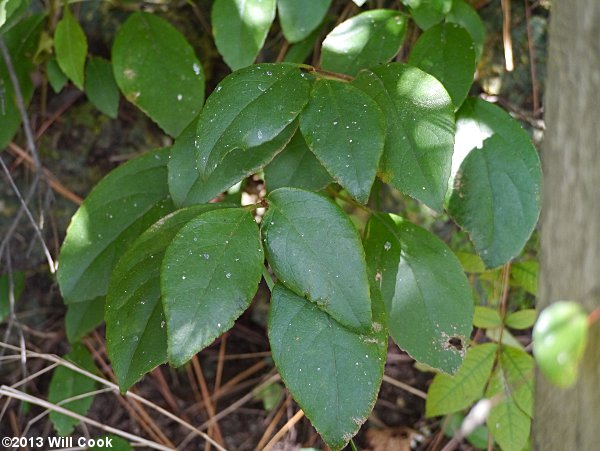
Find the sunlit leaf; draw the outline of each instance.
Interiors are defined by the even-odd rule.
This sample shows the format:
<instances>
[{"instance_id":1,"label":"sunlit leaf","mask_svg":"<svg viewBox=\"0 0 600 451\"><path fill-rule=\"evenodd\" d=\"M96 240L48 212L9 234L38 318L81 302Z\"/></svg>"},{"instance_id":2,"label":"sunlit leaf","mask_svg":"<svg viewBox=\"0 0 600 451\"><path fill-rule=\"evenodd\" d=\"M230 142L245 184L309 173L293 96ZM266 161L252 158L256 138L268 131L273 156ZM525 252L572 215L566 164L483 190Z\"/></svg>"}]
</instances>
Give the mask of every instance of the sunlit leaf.
<instances>
[{"instance_id":1,"label":"sunlit leaf","mask_svg":"<svg viewBox=\"0 0 600 451\"><path fill-rule=\"evenodd\" d=\"M315 30L323 20L331 4L331 0L277 0L277 8L282 30L285 37L290 43L295 43L303 40Z\"/></svg>"}]
</instances>

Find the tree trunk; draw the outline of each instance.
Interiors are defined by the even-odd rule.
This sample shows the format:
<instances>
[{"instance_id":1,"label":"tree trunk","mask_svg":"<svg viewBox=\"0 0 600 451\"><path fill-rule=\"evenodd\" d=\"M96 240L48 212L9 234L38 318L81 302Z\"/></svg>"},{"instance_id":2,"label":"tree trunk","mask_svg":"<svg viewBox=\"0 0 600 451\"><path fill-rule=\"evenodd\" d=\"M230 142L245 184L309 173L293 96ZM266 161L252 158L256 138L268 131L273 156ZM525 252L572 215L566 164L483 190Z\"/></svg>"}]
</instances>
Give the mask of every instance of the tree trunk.
<instances>
[{"instance_id":1,"label":"tree trunk","mask_svg":"<svg viewBox=\"0 0 600 451\"><path fill-rule=\"evenodd\" d=\"M541 227L541 275L538 306L540 310L557 300L577 300L589 313L600 305L600 43L600 2L596 0L554 0L551 19L548 76L545 106L546 128L542 158L544 171L544 198ZM578 382L571 389L560 389L549 384L541 375L537 374L534 425L534 449L546 451L565 449L587 451L600 449L600 324L595 324L590 331L590 338Z\"/></svg>"}]
</instances>

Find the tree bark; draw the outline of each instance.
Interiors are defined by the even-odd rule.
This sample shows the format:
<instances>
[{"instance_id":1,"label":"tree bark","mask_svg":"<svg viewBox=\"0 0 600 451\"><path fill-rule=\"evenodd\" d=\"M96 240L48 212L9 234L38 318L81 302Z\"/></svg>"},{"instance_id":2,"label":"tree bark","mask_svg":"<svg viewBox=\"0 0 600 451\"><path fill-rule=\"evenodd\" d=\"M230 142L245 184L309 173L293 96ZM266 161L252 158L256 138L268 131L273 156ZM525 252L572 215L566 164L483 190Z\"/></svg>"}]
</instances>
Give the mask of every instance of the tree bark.
<instances>
[{"instance_id":1,"label":"tree bark","mask_svg":"<svg viewBox=\"0 0 600 451\"><path fill-rule=\"evenodd\" d=\"M600 29L600 2L596 0L554 0L551 16L548 76L545 106L546 128L542 157L544 172L544 196L541 225L541 269L538 305L540 310L557 300L577 300L589 313L600 305ZM536 380L534 431L534 449L546 451L570 449L586 451L600 449L600 324L596 323L591 329L588 345L577 384L569 389L561 389L551 385L538 373Z\"/></svg>"}]
</instances>

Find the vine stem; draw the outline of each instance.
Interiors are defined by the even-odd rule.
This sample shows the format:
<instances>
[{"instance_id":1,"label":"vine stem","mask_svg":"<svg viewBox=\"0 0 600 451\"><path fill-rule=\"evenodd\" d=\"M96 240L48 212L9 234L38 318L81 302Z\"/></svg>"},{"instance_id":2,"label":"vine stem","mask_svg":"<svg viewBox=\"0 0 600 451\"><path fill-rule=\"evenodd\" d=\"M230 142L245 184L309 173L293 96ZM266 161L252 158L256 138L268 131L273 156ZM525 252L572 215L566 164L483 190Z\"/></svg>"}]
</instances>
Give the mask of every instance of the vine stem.
<instances>
[{"instance_id":1,"label":"vine stem","mask_svg":"<svg viewBox=\"0 0 600 451\"><path fill-rule=\"evenodd\" d=\"M352 205L357 208L361 209L366 212L371 213L373 213L373 210L366 206L361 204L353 199L338 192L331 188L328 188L327 190L329 194L347 203Z\"/></svg>"},{"instance_id":2,"label":"vine stem","mask_svg":"<svg viewBox=\"0 0 600 451\"><path fill-rule=\"evenodd\" d=\"M351 82L354 78L348 75L317 68L313 66L306 64L300 64L299 67L313 73L318 77L336 80L336 81Z\"/></svg>"}]
</instances>

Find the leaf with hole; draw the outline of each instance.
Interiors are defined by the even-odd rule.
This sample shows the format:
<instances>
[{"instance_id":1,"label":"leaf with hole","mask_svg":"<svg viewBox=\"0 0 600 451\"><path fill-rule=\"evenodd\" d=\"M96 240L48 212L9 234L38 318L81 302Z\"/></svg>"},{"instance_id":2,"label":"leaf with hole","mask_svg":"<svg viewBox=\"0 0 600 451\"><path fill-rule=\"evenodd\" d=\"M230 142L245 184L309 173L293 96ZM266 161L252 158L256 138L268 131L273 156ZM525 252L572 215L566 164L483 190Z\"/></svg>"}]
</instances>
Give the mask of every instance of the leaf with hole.
<instances>
[{"instance_id":1,"label":"leaf with hole","mask_svg":"<svg viewBox=\"0 0 600 451\"><path fill-rule=\"evenodd\" d=\"M281 187L294 187L307 190L319 191L334 181L331 178L319 161L309 149L301 133L297 131L293 138L282 152L278 154L272 162L264 168L265 183L268 190L272 191Z\"/></svg>"},{"instance_id":2,"label":"leaf with hole","mask_svg":"<svg viewBox=\"0 0 600 451\"><path fill-rule=\"evenodd\" d=\"M276 139L287 128L291 125L307 103L311 83L310 77L301 72L297 66L289 63L280 64L264 64L252 66L233 73L222 81L208 99L199 119L195 145L197 150L198 170L205 179L220 166L229 155L237 155L237 158L250 158L257 148Z\"/></svg>"},{"instance_id":3,"label":"leaf with hole","mask_svg":"<svg viewBox=\"0 0 600 451\"><path fill-rule=\"evenodd\" d=\"M321 67L327 70L355 76L361 69L369 68L389 61L399 52L403 42L406 30L406 20L398 11L387 9L377 9L361 13L341 23L328 34L323 42L321 52Z\"/></svg>"},{"instance_id":4,"label":"leaf with hole","mask_svg":"<svg viewBox=\"0 0 600 451\"><path fill-rule=\"evenodd\" d=\"M92 57L88 62L86 69L85 91L88 98L92 104L102 112L113 119L117 117L119 102L119 92L113 75L112 64L108 61L102 58L96 57Z\"/></svg>"},{"instance_id":5,"label":"leaf with hole","mask_svg":"<svg viewBox=\"0 0 600 451\"><path fill-rule=\"evenodd\" d=\"M410 54L409 63L436 77L444 86L450 95L457 109L465 99L472 84L475 70L476 56L473 40L467 31L459 25L452 23L447 23L434 26L421 35L415 44Z\"/></svg>"},{"instance_id":6,"label":"leaf with hole","mask_svg":"<svg viewBox=\"0 0 600 451\"><path fill-rule=\"evenodd\" d=\"M357 332L371 330L371 304L364 252L357 231L347 215L334 203L325 197L315 193L292 188L281 188L270 193L268 199L269 208L263 220L262 232L268 260L275 274L280 282L299 296L304 296L343 325Z\"/></svg>"},{"instance_id":7,"label":"leaf with hole","mask_svg":"<svg viewBox=\"0 0 600 451\"><path fill-rule=\"evenodd\" d=\"M300 116L300 129L308 146L335 180L361 203L367 203L383 150L385 137L385 118L377 103L362 91L347 83L319 78L314 84L309 103Z\"/></svg>"},{"instance_id":8,"label":"leaf with hole","mask_svg":"<svg viewBox=\"0 0 600 451\"><path fill-rule=\"evenodd\" d=\"M54 47L56 55L56 59L60 67L65 74L79 89L83 90L84 86L84 74L85 62L88 48L87 39L81 27L67 6L64 7L62 19L57 24L54 36Z\"/></svg>"},{"instance_id":9,"label":"leaf with hole","mask_svg":"<svg viewBox=\"0 0 600 451\"><path fill-rule=\"evenodd\" d=\"M301 41L310 35L322 22L333 0L277 0L277 8L282 30L287 41L294 43Z\"/></svg>"},{"instance_id":10,"label":"leaf with hole","mask_svg":"<svg viewBox=\"0 0 600 451\"><path fill-rule=\"evenodd\" d=\"M257 225L248 210L232 208L207 212L190 221L180 229L166 250L161 269L161 296L166 319L168 342L168 359L173 365L180 366L222 334L233 326L234 321L247 309L258 288L262 273L264 259Z\"/></svg>"},{"instance_id":11,"label":"leaf with hole","mask_svg":"<svg viewBox=\"0 0 600 451\"><path fill-rule=\"evenodd\" d=\"M122 391L126 391L145 374L161 364L167 362L167 334L165 317L161 301L160 272L165 251L181 228L190 221L203 213L221 207L217 204L197 206L177 211L161 219L144 232L128 249L119 261L113 271L106 300L106 336L107 348L115 375Z\"/></svg>"},{"instance_id":12,"label":"leaf with hole","mask_svg":"<svg viewBox=\"0 0 600 451\"><path fill-rule=\"evenodd\" d=\"M139 108L161 127L169 135L177 137L200 111L204 100L204 87L205 79L202 67L193 49L182 34L169 23L157 16L143 12L134 12L123 24L118 31L112 47L112 58L114 77L119 88L125 97Z\"/></svg>"},{"instance_id":13,"label":"leaf with hole","mask_svg":"<svg viewBox=\"0 0 600 451\"><path fill-rule=\"evenodd\" d=\"M318 306L300 297L278 283L273 291L269 319L269 339L273 359L286 386L327 445L334 450L341 450L356 433L369 416L376 400L383 374L387 349L387 338L382 301L378 296L373 295L373 329L363 334L358 334L346 329Z\"/></svg>"},{"instance_id":14,"label":"leaf with hole","mask_svg":"<svg viewBox=\"0 0 600 451\"><path fill-rule=\"evenodd\" d=\"M472 327L473 305L470 287L458 260L446 244L429 232L395 215L375 214L370 218L366 228L365 249L370 272L371 282L379 285L384 299L390 334L396 343L418 361L448 373L455 373L462 363Z\"/></svg>"},{"instance_id":15,"label":"leaf with hole","mask_svg":"<svg viewBox=\"0 0 600 451\"><path fill-rule=\"evenodd\" d=\"M66 303L81 302L106 295L111 273L119 258L133 241L154 222L172 211L173 207L169 197L167 182L167 165L169 154L169 148L156 150L134 159L112 171L94 188L74 215L67 230L67 235L61 249L57 276L61 292Z\"/></svg>"},{"instance_id":16,"label":"leaf with hole","mask_svg":"<svg viewBox=\"0 0 600 451\"><path fill-rule=\"evenodd\" d=\"M77 400L66 401L70 399L93 391L96 387L96 382L92 379L80 373L74 371L64 366L58 366L53 373L48 390L48 401L85 417L93 402L94 396L87 396ZM71 352L63 357L89 372L96 373L95 365L93 360L87 349L81 344L78 343L73 345ZM80 423L80 421L66 415L51 411L49 417L57 433L62 436L70 436L74 430L74 427Z\"/></svg>"},{"instance_id":17,"label":"leaf with hole","mask_svg":"<svg viewBox=\"0 0 600 451\"><path fill-rule=\"evenodd\" d=\"M376 101L387 119L387 130L384 149L378 174L383 181L421 201L436 210L440 210L447 191L454 141L454 116L452 102L444 87L432 76L417 68L397 63L392 63L369 71L362 71L353 83Z\"/></svg>"},{"instance_id":18,"label":"leaf with hole","mask_svg":"<svg viewBox=\"0 0 600 451\"><path fill-rule=\"evenodd\" d=\"M215 43L219 52L229 67L234 71L252 64L263 46L269 30L275 17L276 7L276 0L215 0L212 9L211 18Z\"/></svg>"},{"instance_id":19,"label":"leaf with hole","mask_svg":"<svg viewBox=\"0 0 600 451\"><path fill-rule=\"evenodd\" d=\"M455 150L452 164L454 177L452 194L449 200L448 211L455 221L469 233L478 253L489 268L497 267L505 263L520 253L535 227L539 216L541 203L541 170L538 154L529 137L519 124L500 108L481 99L469 98L457 114L457 128Z\"/></svg>"}]
</instances>

